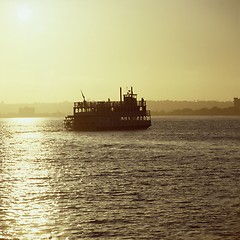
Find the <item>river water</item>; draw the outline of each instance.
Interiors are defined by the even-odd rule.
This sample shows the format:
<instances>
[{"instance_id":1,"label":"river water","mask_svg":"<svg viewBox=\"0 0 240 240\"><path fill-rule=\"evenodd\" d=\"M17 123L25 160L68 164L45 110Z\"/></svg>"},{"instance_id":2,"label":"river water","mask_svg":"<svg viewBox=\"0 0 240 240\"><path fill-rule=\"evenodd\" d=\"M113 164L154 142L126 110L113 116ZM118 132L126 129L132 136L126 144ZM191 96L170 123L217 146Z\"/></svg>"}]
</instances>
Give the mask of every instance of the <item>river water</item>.
<instances>
[{"instance_id":1,"label":"river water","mask_svg":"<svg viewBox=\"0 0 240 240\"><path fill-rule=\"evenodd\" d=\"M153 117L151 129L137 131L107 132L70 132L63 129L62 119L55 118L0 119L0 239L170 239L240 239L240 117Z\"/></svg>"}]
</instances>

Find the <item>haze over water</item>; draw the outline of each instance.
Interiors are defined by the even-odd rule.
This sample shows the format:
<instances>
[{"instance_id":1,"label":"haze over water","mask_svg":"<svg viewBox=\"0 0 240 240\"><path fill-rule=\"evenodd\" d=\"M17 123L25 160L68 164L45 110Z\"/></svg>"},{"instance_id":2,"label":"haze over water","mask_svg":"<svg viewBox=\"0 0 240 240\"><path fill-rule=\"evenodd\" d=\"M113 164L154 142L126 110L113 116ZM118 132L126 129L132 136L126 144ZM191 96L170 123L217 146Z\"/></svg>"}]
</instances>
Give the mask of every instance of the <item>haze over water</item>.
<instances>
[{"instance_id":1,"label":"haze over water","mask_svg":"<svg viewBox=\"0 0 240 240\"><path fill-rule=\"evenodd\" d=\"M80 89L84 92L86 98L91 100L118 99L118 87L133 87L140 96L148 100L213 100L232 101L233 97L239 97L240 87L240 0L99 0L53 0L49 1L33 0L0 0L0 102L13 103L22 103L76 101L81 95Z\"/></svg>"},{"instance_id":2,"label":"haze over water","mask_svg":"<svg viewBox=\"0 0 240 240\"><path fill-rule=\"evenodd\" d=\"M62 119L0 119L0 238L7 239L152 239L240 239L240 195L239 191L240 179L239 145L240 141L240 117L155 117L151 128L145 131L115 132L68 132L63 129Z\"/></svg>"}]
</instances>

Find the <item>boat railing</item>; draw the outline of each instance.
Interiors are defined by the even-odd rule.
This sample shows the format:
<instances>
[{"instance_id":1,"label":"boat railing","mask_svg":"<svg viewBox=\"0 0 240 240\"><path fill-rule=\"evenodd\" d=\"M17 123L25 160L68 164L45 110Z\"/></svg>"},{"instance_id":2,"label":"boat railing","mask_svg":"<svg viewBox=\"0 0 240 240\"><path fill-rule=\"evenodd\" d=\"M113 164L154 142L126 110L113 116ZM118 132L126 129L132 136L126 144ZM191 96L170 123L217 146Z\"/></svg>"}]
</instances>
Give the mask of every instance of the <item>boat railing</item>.
<instances>
[{"instance_id":1,"label":"boat railing","mask_svg":"<svg viewBox=\"0 0 240 240\"><path fill-rule=\"evenodd\" d=\"M86 102L88 101L84 101L82 102L74 102L74 108L99 108L97 107L103 108L107 107L106 108L110 107L111 108L118 107L126 105L126 103L124 101L120 102L122 101L94 101ZM142 107L146 106L146 101L144 100L133 103L133 105ZM130 104L128 103L127 103L128 106Z\"/></svg>"}]
</instances>

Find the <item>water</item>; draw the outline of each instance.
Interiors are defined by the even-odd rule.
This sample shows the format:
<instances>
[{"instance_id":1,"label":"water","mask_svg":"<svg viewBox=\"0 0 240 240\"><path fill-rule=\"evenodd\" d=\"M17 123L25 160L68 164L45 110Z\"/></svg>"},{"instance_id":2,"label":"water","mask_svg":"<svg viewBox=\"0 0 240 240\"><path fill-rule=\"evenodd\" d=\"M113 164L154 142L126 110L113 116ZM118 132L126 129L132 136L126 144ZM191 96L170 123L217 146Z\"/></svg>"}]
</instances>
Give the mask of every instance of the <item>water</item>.
<instances>
[{"instance_id":1,"label":"water","mask_svg":"<svg viewBox=\"0 0 240 240\"><path fill-rule=\"evenodd\" d=\"M117 132L70 132L63 130L62 119L0 119L0 239L170 239L240 239L240 118L210 117L155 117L151 128L143 131Z\"/></svg>"}]
</instances>

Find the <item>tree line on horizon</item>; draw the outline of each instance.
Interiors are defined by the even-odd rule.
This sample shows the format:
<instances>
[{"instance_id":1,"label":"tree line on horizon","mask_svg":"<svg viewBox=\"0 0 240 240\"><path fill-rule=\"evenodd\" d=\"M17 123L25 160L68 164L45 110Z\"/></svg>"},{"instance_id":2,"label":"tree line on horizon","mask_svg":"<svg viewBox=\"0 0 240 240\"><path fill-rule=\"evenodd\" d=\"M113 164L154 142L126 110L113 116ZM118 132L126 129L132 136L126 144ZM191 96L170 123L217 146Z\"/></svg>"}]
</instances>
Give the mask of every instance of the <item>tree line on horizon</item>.
<instances>
[{"instance_id":1,"label":"tree line on horizon","mask_svg":"<svg viewBox=\"0 0 240 240\"><path fill-rule=\"evenodd\" d=\"M204 108L195 110L186 108L184 109L178 109L168 112L162 111L158 111L156 112L152 111L152 115L155 116L237 116L239 115L240 117L240 109L235 107L222 108L216 107L212 107L214 108Z\"/></svg>"}]
</instances>

